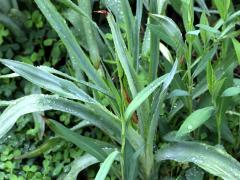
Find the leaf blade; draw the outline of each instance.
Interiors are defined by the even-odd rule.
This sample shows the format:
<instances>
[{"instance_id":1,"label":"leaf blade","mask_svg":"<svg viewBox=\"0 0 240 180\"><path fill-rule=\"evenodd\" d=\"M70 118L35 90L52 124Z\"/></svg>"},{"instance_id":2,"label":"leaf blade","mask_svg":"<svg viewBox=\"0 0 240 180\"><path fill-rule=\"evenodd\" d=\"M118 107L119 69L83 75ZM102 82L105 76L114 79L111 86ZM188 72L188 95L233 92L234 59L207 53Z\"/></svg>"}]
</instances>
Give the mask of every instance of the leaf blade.
<instances>
[{"instance_id":1,"label":"leaf blade","mask_svg":"<svg viewBox=\"0 0 240 180\"><path fill-rule=\"evenodd\" d=\"M157 161L168 160L173 160L178 162L185 163L191 162L197 165L202 168L206 171L212 174L220 177L227 180L227 179L231 179L236 180L240 178L240 165L238 161L224 151L218 148L204 144L200 143L192 142L179 142L181 143L176 143L172 144L167 147L161 149L157 152L156 159Z\"/></svg>"},{"instance_id":2,"label":"leaf blade","mask_svg":"<svg viewBox=\"0 0 240 180\"><path fill-rule=\"evenodd\" d=\"M104 161L99 170L95 178L95 180L101 180L105 179L110 169L113 162L117 157L119 155L119 151L115 151L110 154L109 155Z\"/></svg>"},{"instance_id":3,"label":"leaf blade","mask_svg":"<svg viewBox=\"0 0 240 180\"><path fill-rule=\"evenodd\" d=\"M75 69L76 73L79 72L79 68L80 68L86 73L89 78L95 82L95 83L103 88L107 88L106 85L102 79L98 74L81 48L78 44L76 39L73 34L68 27L65 21L62 16L58 13L56 9L53 5L50 0L44 0L46 1L39 0L35 0L36 3L39 8L45 16L46 17L48 21L58 34L68 50L73 66L74 70Z\"/></svg>"},{"instance_id":4,"label":"leaf blade","mask_svg":"<svg viewBox=\"0 0 240 180\"><path fill-rule=\"evenodd\" d=\"M98 107L96 106L90 108L85 105L56 96L52 95L53 96L47 95L42 95L34 94L36 95L31 95L20 98L16 100L9 106L8 106L0 116L0 124L4 124L0 128L0 138L2 138L13 126L19 117L26 114L41 111L52 110L56 110L69 113L75 116L88 120L96 126L103 130L111 136L113 136L113 138L120 139L121 130L120 126L120 122L115 118L117 117L110 115L112 114L107 114ZM101 113L96 114L93 111L94 108L100 111Z\"/></svg>"},{"instance_id":5,"label":"leaf blade","mask_svg":"<svg viewBox=\"0 0 240 180\"><path fill-rule=\"evenodd\" d=\"M83 150L97 158L100 161L104 161L104 160L107 156L107 155L101 148L101 147L96 144L93 139L86 137L80 135L72 131L61 124L54 120L46 120L47 124L50 128L52 130L58 135L62 138L74 144Z\"/></svg>"},{"instance_id":6,"label":"leaf blade","mask_svg":"<svg viewBox=\"0 0 240 180\"><path fill-rule=\"evenodd\" d=\"M73 83L69 81L59 78L49 73L31 65L12 60L0 59L0 62L11 69L18 74L22 76L31 82L45 89L58 94L61 96L68 98L81 100L86 102L93 103L96 101L93 99L87 94L79 88Z\"/></svg>"},{"instance_id":7,"label":"leaf blade","mask_svg":"<svg viewBox=\"0 0 240 180\"><path fill-rule=\"evenodd\" d=\"M137 94L137 87L138 89L137 82L138 82L135 70L133 68L131 62L131 58L129 54L126 49L127 49L123 39L119 28L115 22L112 14L109 13L107 17L108 22L110 26L113 36L114 43L117 53L119 59L127 78L128 84L133 97Z\"/></svg>"},{"instance_id":8,"label":"leaf blade","mask_svg":"<svg viewBox=\"0 0 240 180\"><path fill-rule=\"evenodd\" d=\"M240 88L238 87L231 87L227 89L222 93L221 97L226 97L235 96L240 94Z\"/></svg>"},{"instance_id":9,"label":"leaf blade","mask_svg":"<svg viewBox=\"0 0 240 180\"><path fill-rule=\"evenodd\" d=\"M237 56L238 64L240 64L240 45L239 41L238 41L234 38L233 37L232 42L234 46L235 52Z\"/></svg>"},{"instance_id":10,"label":"leaf blade","mask_svg":"<svg viewBox=\"0 0 240 180\"><path fill-rule=\"evenodd\" d=\"M152 82L146 87L136 95L136 96L131 102L128 106L124 114L125 118L128 119L129 119L135 110L149 97L149 95L153 93L159 86L163 84L163 91L167 90L166 89L170 84L175 74L177 69L178 61L176 60L170 73L164 75L160 77Z\"/></svg>"},{"instance_id":11,"label":"leaf blade","mask_svg":"<svg viewBox=\"0 0 240 180\"><path fill-rule=\"evenodd\" d=\"M199 109L195 111L187 117L187 118L183 123L179 129L176 135L178 137L183 136L191 132L200 126L210 118L214 110L214 107L212 106L208 107L207 107L200 109Z\"/></svg>"},{"instance_id":12,"label":"leaf blade","mask_svg":"<svg viewBox=\"0 0 240 180\"><path fill-rule=\"evenodd\" d=\"M74 160L71 164L71 168L67 175L64 178L64 180L75 179L77 179L78 174L83 170L90 166L99 162L99 160L98 160L93 156L89 154L86 154L82 156L81 157Z\"/></svg>"}]
</instances>

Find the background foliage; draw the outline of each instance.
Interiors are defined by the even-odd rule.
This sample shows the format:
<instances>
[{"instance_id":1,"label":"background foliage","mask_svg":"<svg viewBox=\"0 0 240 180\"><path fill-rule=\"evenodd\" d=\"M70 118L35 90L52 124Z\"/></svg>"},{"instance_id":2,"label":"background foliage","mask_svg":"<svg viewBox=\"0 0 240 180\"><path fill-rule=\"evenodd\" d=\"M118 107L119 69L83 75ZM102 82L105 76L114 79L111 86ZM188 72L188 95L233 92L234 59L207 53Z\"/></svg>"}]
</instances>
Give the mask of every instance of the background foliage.
<instances>
[{"instance_id":1,"label":"background foliage","mask_svg":"<svg viewBox=\"0 0 240 180\"><path fill-rule=\"evenodd\" d=\"M1 138L0 179L67 179L71 178L102 179L106 176L110 179L126 178L159 179L217 179L217 177L227 179L239 179L239 150L240 96L239 66L240 61L239 26L239 2L227 0L219 1L188 0L128 1L72 1L67 0L51 1L12 0L8 1L1 0L0 17L0 59L14 59L18 61L0 60L5 66L1 65L0 105L4 111L6 105L13 107L19 103L24 105L19 110L21 116L11 130L6 134L4 129L0 131ZM35 98L46 103L32 114L21 113L22 109L31 109ZM107 9L112 13L106 14L98 9ZM58 96L40 96L39 94L57 94ZM0 117L0 122L3 123L6 110ZM77 105L84 110L80 112L74 109ZM13 101L26 95L26 100ZM64 103L65 107L60 107L56 103ZM10 68L17 73L12 75ZM52 109L61 111L43 111ZM104 121L104 125L99 122L94 120ZM77 132L72 134L71 128ZM48 69L47 66L58 70ZM20 78L18 74L27 79ZM132 173L128 173L130 168Z\"/></svg>"}]
</instances>

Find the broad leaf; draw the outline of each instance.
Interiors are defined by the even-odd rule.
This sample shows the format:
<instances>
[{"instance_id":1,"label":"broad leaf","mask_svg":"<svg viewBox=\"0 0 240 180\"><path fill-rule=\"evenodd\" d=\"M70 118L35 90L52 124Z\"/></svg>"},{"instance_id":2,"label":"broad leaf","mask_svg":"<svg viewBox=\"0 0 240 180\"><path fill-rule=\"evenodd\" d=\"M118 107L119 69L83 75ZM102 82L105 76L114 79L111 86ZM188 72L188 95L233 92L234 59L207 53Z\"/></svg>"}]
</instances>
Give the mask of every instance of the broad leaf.
<instances>
[{"instance_id":1,"label":"broad leaf","mask_svg":"<svg viewBox=\"0 0 240 180\"><path fill-rule=\"evenodd\" d=\"M231 87L227 89L222 93L222 95L220 96L224 97L235 96L240 94L240 87Z\"/></svg>"},{"instance_id":2,"label":"broad leaf","mask_svg":"<svg viewBox=\"0 0 240 180\"><path fill-rule=\"evenodd\" d=\"M199 109L195 111L187 117L187 118L183 123L177 133L176 136L183 136L193 131L197 128L199 127L207 121L211 116L214 111L214 107L210 106L205 108Z\"/></svg>"}]
</instances>

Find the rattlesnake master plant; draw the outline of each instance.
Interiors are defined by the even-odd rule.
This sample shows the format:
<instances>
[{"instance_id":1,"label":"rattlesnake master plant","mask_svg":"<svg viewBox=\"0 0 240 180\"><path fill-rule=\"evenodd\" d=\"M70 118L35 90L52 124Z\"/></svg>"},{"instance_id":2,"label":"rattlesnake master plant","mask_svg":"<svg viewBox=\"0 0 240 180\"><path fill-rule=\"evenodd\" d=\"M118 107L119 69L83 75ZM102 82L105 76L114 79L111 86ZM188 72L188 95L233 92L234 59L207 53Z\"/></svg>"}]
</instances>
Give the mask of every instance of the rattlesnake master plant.
<instances>
[{"instance_id":1,"label":"rattlesnake master plant","mask_svg":"<svg viewBox=\"0 0 240 180\"><path fill-rule=\"evenodd\" d=\"M103 162L97 174L96 179L104 179L109 172L114 174L118 179L158 179L161 168L169 165L165 160L172 160L184 163L193 163L211 174L218 176L224 179L240 179L240 164L222 148L213 145L234 143L234 139L227 124L229 113L238 115L239 103L230 97L239 95L239 80L233 78L233 71L239 61L239 51L240 45L236 38L240 33L234 29L238 19L239 11L234 12L231 0L217 1L213 2L221 18L212 24L212 12L202 0L196 0L198 7L193 7L193 0L174 1L174 0L147 1L137 0L136 5L136 15L132 13L128 0L115 1L103 0L99 2L109 10L106 17L109 27L109 33L105 34L92 19L91 14L93 1L80 1L76 4L69 0L59 0L64 12L59 13L50 0L34 0L37 5L66 46L75 75L71 76L57 70L44 66L37 67L16 61L1 59L0 62L15 72L4 77L21 76L52 94L34 94L12 101L2 103L10 106L0 115L0 137L2 137L12 128L19 117L26 114L40 111L55 110L69 113L82 119L82 123L76 126L83 127L91 125L96 126L112 139L112 143L85 137L73 131L78 128L69 129L55 120L45 118L47 125L56 133L56 137L48 141L39 148L43 152L49 150L58 143L60 138L73 143L87 153L74 163L71 170L64 179L74 179L80 171L93 164ZM171 6L181 15L185 33L179 29L175 22L165 15L167 5ZM143 8L148 12L148 22L144 33L144 37L140 36ZM29 158L39 154L39 149L17 158ZM202 136L208 132L211 137Z\"/></svg>"}]
</instances>

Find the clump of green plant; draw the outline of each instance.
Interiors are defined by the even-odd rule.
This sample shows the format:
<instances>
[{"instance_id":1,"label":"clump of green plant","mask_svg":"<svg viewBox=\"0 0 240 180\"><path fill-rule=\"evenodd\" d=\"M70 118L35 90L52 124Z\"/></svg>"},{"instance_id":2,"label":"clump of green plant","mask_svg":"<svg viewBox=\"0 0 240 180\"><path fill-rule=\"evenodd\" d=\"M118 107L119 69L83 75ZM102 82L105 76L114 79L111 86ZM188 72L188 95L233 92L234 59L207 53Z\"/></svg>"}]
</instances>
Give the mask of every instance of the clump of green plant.
<instances>
[{"instance_id":1,"label":"clump of green plant","mask_svg":"<svg viewBox=\"0 0 240 180\"><path fill-rule=\"evenodd\" d=\"M0 55L1 58L16 58L25 63L39 65L37 64L42 64L54 67L55 66L64 71L71 68L66 66L66 68L62 66L62 61L67 54L64 46L55 33L35 6L25 0L20 2L17 6L12 7L12 1L4 1L9 4L10 9L4 11L5 16L1 16L0 34L1 38ZM13 130L6 135L6 138L2 138L0 142L0 148L3 153L2 157L0 160L1 167L0 168L0 179L27 179L50 179L53 177L58 177L61 173L69 170L69 163L77 158L69 155L70 159L66 156L62 159L51 161L51 159L55 159L55 155L62 153L62 149L67 152L72 152L73 155L77 148L76 146L65 145L61 148L59 148L51 154L47 152L48 156L44 156L39 159L31 159L27 156L30 160L20 160L22 159L16 160L15 157L20 157L20 154L24 154L31 150L35 149L50 137L52 134L47 131L44 134L44 122L40 114L33 113L33 116L29 115L19 119L17 123L17 128L11 129ZM3 110L2 106L6 105L2 99L7 100L17 98L34 93L39 93L40 90L24 79L16 78L12 78L16 76L14 74L8 78L1 76L0 94L1 98L1 112ZM16 34L13 33L11 28L1 20L10 19L13 21L17 18L15 13L21 10L21 17L27 21L17 21L20 26L26 35L25 39L16 38ZM71 123L78 123L78 119L74 119L68 114L52 112L47 114L49 118L58 116L63 123L67 125L71 118ZM6 74L10 72L8 68L1 66L1 74ZM51 162L48 166L43 167L43 163L46 159ZM102 132L98 132L96 136L101 137ZM0 9L4 7L2 0ZM90 135L94 135L96 131L92 131ZM89 171L93 172L93 168L89 168ZM84 133L87 137L90 133ZM62 164L63 168L59 168ZM48 171L45 170L47 167ZM11 22L10 20L6 22Z\"/></svg>"},{"instance_id":2,"label":"clump of green plant","mask_svg":"<svg viewBox=\"0 0 240 180\"><path fill-rule=\"evenodd\" d=\"M72 76L47 66L38 67L12 60L1 59L0 62L15 72L14 76L21 76L53 94L35 94L23 97L14 101L4 102L10 106L0 115L0 137L4 136L14 125L20 116L41 111L56 110L71 114L81 119L80 123L70 129L52 118L42 117L50 129L56 133L56 137L51 138L39 148L46 147L41 152L46 151L56 146L56 140L63 139L74 144L87 153L80 157L77 163L73 162L69 173L63 173L61 177L67 179L75 179L80 171L94 164L102 163L95 179L104 179L109 172L119 179L155 179L177 175L177 170L172 168L180 167L182 171L178 177L194 178L196 174L203 179L204 172L226 179L239 179L240 163L222 147L235 143L229 124L233 125L232 129L240 127L229 122L232 115L239 119L239 101L232 97L240 97L239 79L234 78L234 70L239 62L239 51L240 45L237 39L240 33L234 28L239 19L239 11L235 11L231 0L212 0L212 6L215 10L208 9L204 1L195 1L198 7L194 7L195 0L168 1L157 1L153 0L136 2L136 12L134 16L128 0L115 1L105 0L99 1L108 11L96 11L104 14L109 27L106 35L102 30L92 19L92 1L79 1L75 3L70 0L58 0L62 7L64 18L57 10L50 0L35 0L37 5L61 39L67 50L74 72ZM112 141L105 141L100 138L95 139L81 135L74 130L85 126L94 126L102 130ZM181 17L183 29L179 29L178 25L169 17L165 14L168 6L172 6ZM148 16L147 24L144 28L144 37L141 36L143 8L147 10ZM183 163L186 165L177 165L164 160L171 160ZM167 167L171 167L170 171L163 172ZM70 29L66 20L72 25ZM218 13L218 18L213 13Z\"/></svg>"}]
</instances>

